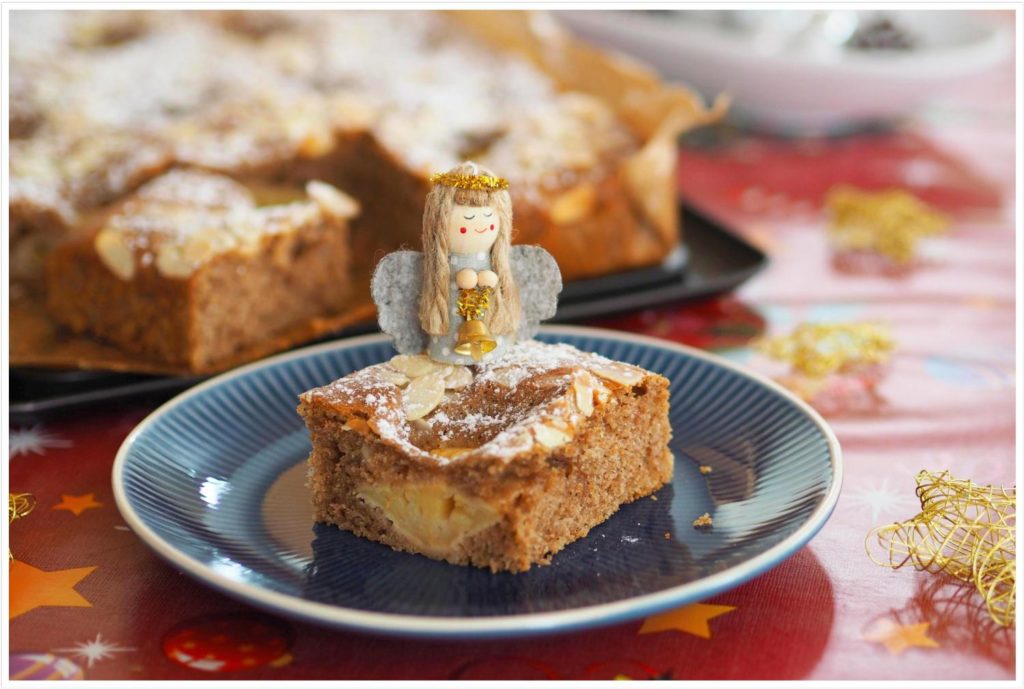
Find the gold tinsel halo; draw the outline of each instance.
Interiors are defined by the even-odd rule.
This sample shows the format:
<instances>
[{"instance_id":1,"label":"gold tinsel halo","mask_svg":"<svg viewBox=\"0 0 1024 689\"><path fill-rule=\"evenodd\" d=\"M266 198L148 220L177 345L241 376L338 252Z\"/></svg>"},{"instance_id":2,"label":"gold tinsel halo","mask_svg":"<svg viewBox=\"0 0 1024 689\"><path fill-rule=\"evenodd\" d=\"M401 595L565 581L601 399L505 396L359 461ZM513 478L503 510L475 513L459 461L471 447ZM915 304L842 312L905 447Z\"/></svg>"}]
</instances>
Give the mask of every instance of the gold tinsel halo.
<instances>
[{"instance_id":1,"label":"gold tinsel halo","mask_svg":"<svg viewBox=\"0 0 1024 689\"><path fill-rule=\"evenodd\" d=\"M432 174L429 179L432 184L438 184L461 189L491 191L505 190L509 188L509 182L503 178L480 174L474 175L448 172Z\"/></svg>"},{"instance_id":2,"label":"gold tinsel halo","mask_svg":"<svg viewBox=\"0 0 1024 689\"><path fill-rule=\"evenodd\" d=\"M810 377L819 378L838 372L847 372L855 368L872 366L884 363L888 360L895 345L887 331L878 325L870 323L853 323L837 324L803 323L787 335L761 338L753 343L754 348L769 357L789 364L793 371Z\"/></svg>"},{"instance_id":3,"label":"gold tinsel halo","mask_svg":"<svg viewBox=\"0 0 1024 689\"><path fill-rule=\"evenodd\" d=\"M35 498L31 494L25 493L9 493L9 525L18 519L27 516L35 508L36 502ZM9 560L13 560L13 554L9 549Z\"/></svg>"},{"instance_id":4,"label":"gold tinsel halo","mask_svg":"<svg viewBox=\"0 0 1024 689\"><path fill-rule=\"evenodd\" d=\"M868 192L849 186L841 185L831 189L826 196L825 205L830 216L829 233L835 243L844 250L868 251L886 256L897 264L905 265L913 260L918 242L922 238L944 233L950 224L948 218L908 192L900 189L891 189L878 192Z\"/></svg>"},{"instance_id":5,"label":"gold tinsel halo","mask_svg":"<svg viewBox=\"0 0 1024 689\"><path fill-rule=\"evenodd\" d=\"M865 544L869 557L878 564L897 569L909 563L920 571L945 572L976 587L994 621L1003 626L1014 624L1016 584L1015 561L1015 489L977 485L970 481L953 478L948 471L936 472L921 471L915 479L922 512L909 520L875 528L867 536ZM873 537L885 557L877 558L870 545Z\"/></svg>"}]
</instances>

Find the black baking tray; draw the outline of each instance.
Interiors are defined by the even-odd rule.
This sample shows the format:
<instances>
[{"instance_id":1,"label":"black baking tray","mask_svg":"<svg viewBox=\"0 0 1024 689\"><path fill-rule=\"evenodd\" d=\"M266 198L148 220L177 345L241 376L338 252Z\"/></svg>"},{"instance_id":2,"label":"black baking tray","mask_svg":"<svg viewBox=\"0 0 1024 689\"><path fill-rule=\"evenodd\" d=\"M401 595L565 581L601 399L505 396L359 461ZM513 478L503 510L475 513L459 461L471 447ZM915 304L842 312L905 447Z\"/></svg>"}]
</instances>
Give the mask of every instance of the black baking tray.
<instances>
[{"instance_id":1,"label":"black baking tray","mask_svg":"<svg viewBox=\"0 0 1024 689\"><path fill-rule=\"evenodd\" d=\"M684 238L683 245L659 266L567 283L559 299L558 312L551 322L571 322L673 302L678 303L710 297L736 288L763 268L767 262L765 254L710 217L686 206L681 209ZM100 404L157 402L202 381L203 377L160 376L93 371L28 368L12 368L10 372L10 415L12 423L28 423L71 413ZM375 323L370 322L336 333L331 339L376 331Z\"/></svg>"}]
</instances>

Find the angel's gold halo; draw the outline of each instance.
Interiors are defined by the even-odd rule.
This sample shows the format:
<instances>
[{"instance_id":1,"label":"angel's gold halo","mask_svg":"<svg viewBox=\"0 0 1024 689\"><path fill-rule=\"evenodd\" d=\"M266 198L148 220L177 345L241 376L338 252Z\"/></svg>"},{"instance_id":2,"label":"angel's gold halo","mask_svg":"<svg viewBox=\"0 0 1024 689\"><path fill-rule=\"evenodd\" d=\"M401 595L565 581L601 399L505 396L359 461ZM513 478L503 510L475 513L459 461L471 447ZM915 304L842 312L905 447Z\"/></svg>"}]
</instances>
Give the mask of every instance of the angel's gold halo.
<instances>
[{"instance_id":1,"label":"angel's gold halo","mask_svg":"<svg viewBox=\"0 0 1024 689\"><path fill-rule=\"evenodd\" d=\"M509 189L509 183L506 179L494 176L479 174L466 174L451 172L431 174L430 179L431 183L462 189L473 190L492 191Z\"/></svg>"}]
</instances>

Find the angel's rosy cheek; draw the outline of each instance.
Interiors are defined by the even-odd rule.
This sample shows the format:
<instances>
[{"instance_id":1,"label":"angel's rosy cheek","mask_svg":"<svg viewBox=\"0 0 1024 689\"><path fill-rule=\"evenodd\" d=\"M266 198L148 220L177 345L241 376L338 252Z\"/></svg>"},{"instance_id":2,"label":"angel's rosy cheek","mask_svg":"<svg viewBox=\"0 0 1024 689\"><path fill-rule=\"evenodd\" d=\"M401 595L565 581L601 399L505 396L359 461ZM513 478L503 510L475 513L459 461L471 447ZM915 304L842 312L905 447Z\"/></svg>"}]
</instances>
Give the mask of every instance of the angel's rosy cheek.
<instances>
[{"instance_id":1,"label":"angel's rosy cheek","mask_svg":"<svg viewBox=\"0 0 1024 689\"><path fill-rule=\"evenodd\" d=\"M495 228L494 224L491 224L490 226L490 230L493 231Z\"/></svg>"},{"instance_id":2,"label":"angel's rosy cheek","mask_svg":"<svg viewBox=\"0 0 1024 689\"><path fill-rule=\"evenodd\" d=\"M460 233L464 234L467 233L467 228L465 227L461 227L460 229Z\"/></svg>"}]
</instances>

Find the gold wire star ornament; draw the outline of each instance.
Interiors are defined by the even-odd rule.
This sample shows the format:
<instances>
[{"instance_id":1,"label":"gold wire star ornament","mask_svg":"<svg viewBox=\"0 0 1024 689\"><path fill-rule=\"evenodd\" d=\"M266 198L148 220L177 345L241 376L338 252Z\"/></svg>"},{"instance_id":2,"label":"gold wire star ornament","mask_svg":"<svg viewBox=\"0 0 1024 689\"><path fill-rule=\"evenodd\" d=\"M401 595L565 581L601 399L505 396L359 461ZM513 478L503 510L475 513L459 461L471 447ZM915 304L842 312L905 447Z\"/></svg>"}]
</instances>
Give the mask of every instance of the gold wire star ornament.
<instances>
[{"instance_id":1,"label":"gold wire star ornament","mask_svg":"<svg viewBox=\"0 0 1024 689\"><path fill-rule=\"evenodd\" d=\"M867 536L865 544L869 557L878 564L896 569L911 563L916 569L932 572L945 572L962 581L972 583L980 594L993 620L1004 627L1014 623L1016 586L1015 569L1016 560L1015 489L977 485L970 481L953 478L948 471L936 472L921 471L917 476L917 492L922 511L912 519L875 528Z\"/></svg>"},{"instance_id":2,"label":"gold wire star ornament","mask_svg":"<svg viewBox=\"0 0 1024 689\"><path fill-rule=\"evenodd\" d=\"M941 234L947 231L949 224L948 218L908 192L898 189L870 192L842 185L830 189L825 200L825 206L830 217L828 231L832 240L840 249L857 252L864 251L882 255L900 266L913 262L920 239Z\"/></svg>"},{"instance_id":3,"label":"gold wire star ornament","mask_svg":"<svg viewBox=\"0 0 1024 689\"><path fill-rule=\"evenodd\" d=\"M31 494L25 493L9 493L9 524L31 513L34 508L36 503L35 499Z\"/></svg>"},{"instance_id":4,"label":"gold wire star ornament","mask_svg":"<svg viewBox=\"0 0 1024 689\"><path fill-rule=\"evenodd\" d=\"M26 516L32 512L36 504L36 500L31 494L25 493L9 493L9 526L17 520ZM13 561L13 553L9 548L9 561Z\"/></svg>"}]
</instances>

